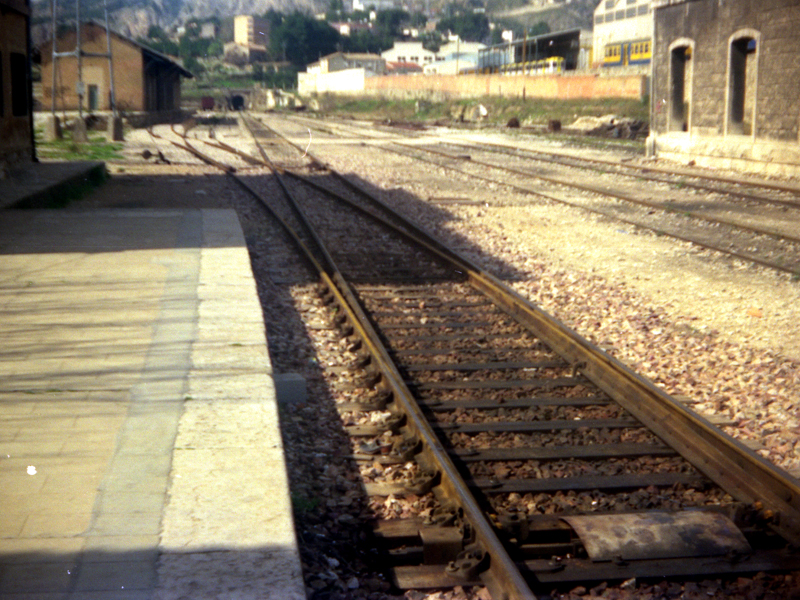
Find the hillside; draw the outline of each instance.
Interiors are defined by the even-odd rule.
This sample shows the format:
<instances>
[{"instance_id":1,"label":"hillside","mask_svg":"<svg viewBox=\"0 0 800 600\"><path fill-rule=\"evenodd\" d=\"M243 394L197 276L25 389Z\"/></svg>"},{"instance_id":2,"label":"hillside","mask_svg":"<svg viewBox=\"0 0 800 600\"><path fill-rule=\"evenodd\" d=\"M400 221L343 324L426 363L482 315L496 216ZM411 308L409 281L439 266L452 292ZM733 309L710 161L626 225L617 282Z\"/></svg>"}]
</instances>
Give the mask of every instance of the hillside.
<instances>
[{"instance_id":1,"label":"hillside","mask_svg":"<svg viewBox=\"0 0 800 600\"><path fill-rule=\"evenodd\" d=\"M329 0L108 0L109 20L112 28L122 34L135 38L146 36L149 26L156 25L166 30L182 24L191 18L203 19L211 17L218 17L222 19L240 14L261 15L272 9L282 12L297 10L305 12L317 12L325 10ZM33 0L34 41L39 42L49 36L51 17L51 0ZM102 0L83 0L81 4L84 18L103 19ZM75 0L59 3L59 10L64 20L74 18Z\"/></svg>"},{"instance_id":2,"label":"hillside","mask_svg":"<svg viewBox=\"0 0 800 600\"><path fill-rule=\"evenodd\" d=\"M210 17L229 18L239 14L261 15L272 9L282 12L298 10L308 13L322 12L328 8L331 0L107 0L111 28L123 34L134 38L145 37L150 26L155 25L168 30L184 23L192 18L205 19ZM530 27L544 20L552 32L579 27L591 29L593 12L599 0L554 0L486 0L486 10L490 20L497 20L503 24L511 23ZM33 0L34 43L39 44L50 36L51 16L51 0ZM82 0L82 18L103 19L103 13L101 0ZM74 18L75 0L63 1L58 5L63 21Z\"/></svg>"},{"instance_id":3,"label":"hillside","mask_svg":"<svg viewBox=\"0 0 800 600\"><path fill-rule=\"evenodd\" d=\"M575 28L579 28L591 30L593 26L593 13L598 4L599 0L562 0L554 4L540 0L488 0L487 5L487 11L491 18L503 21L513 21L529 27L543 21L549 25L551 31L559 31Z\"/></svg>"}]
</instances>

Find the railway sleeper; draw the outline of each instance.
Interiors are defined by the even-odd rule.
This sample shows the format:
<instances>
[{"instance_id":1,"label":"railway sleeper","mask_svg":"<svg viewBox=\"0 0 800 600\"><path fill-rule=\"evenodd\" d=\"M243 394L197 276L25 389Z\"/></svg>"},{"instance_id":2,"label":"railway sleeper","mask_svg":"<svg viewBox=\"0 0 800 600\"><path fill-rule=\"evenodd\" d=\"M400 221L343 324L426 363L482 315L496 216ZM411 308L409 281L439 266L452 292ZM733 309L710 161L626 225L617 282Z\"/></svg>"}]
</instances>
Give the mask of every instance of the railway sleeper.
<instances>
[{"instance_id":1,"label":"railway sleeper","mask_svg":"<svg viewBox=\"0 0 800 600\"><path fill-rule=\"evenodd\" d=\"M512 552L521 571L535 591L542 586L588 584L629 580L746 575L764 571L796 570L800 556L783 548L780 538L746 526L741 529L732 519L757 511L757 507L744 507L738 504L727 507L673 512L621 513L585 516L522 515L516 514L497 515L495 521L502 538L517 548ZM387 559L394 584L401 589L429 589L459 585L478 585L486 565L486 557L478 546L472 543L469 530L453 512L452 518L418 518L376 522L372 528L376 544Z\"/></svg>"}]
</instances>

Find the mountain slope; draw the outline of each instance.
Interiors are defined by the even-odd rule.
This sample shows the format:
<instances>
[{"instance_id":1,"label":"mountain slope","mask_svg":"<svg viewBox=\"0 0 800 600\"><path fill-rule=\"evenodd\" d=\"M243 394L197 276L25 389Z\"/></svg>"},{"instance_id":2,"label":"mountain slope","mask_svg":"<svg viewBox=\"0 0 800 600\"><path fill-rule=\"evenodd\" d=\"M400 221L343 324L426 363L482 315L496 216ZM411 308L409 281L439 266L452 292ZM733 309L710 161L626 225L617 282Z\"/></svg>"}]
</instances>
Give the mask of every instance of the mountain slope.
<instances>
[{"instance_id":1,"label":"mountain slope","mask_svg":"<svg viewBox=\"0 0 800 600\"><path fill-rule=\"evenodd\" d=\"M328 0L108 0L109 21L112 29L124 35L135 38L145 37L150 26L155 25L165 29L170 29L184 23L191 18L203 19L211 17L228 18L241 14L260 15L272 9L282 12L289 12L297 10L304 12L321 12L328 6ZM33 22L37 25L36 38L49 37L52 16L50 0L34 0L32 8L33 14ZM103 20L103 7L102 0L83 0L81 4L82 18ZM63 0L58 4L60 21L74 20L76 0Z\"/></svg>"}]
</instances>

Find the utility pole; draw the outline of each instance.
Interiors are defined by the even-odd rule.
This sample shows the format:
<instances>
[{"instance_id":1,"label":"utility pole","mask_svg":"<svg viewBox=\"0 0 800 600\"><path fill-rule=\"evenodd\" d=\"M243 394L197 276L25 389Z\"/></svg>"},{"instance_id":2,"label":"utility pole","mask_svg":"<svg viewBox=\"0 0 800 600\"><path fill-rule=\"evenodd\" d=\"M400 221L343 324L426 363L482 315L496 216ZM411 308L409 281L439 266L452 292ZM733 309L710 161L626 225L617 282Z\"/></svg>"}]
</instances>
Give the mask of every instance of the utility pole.
<instances>
[{"instance_id":1,"label":"utility pole","mask_svg":"<svg viewBox=\"0 0 800 600\"><path fill-rule=\"evenodd\" d=\"M53 70L52 83L53 87L52 108L52 119L56 129L60 130L56 115L56 104L57 66L59 58L75 57L77 69L76 93L78 100L78 118L75 124L74 141L88 141L83 114L83 102L86 91L83 76L83 57L108 58L109 78L109 104L111 111L108 131L112 140L119 142L122 138L122 130L121 121L118 116L116 104L110 30L108 23L108 16L107 1L103 0L106 37L106 53L87 52L82 49L82 29L80 0L76 0L75 19L76 44L74 50L59 52L57 48L58 26L58 0L52 0L52 28L53 32L52 55L52 66Z\"/></svg>"}]
</instances>

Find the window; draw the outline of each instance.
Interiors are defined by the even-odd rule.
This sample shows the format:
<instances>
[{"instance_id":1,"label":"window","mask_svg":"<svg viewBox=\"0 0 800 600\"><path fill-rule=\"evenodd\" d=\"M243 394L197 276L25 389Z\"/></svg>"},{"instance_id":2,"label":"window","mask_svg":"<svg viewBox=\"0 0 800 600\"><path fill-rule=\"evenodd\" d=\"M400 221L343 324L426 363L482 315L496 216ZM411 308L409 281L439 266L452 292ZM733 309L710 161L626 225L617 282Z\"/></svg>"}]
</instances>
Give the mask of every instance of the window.
<instances>
[{"instance_id":1,"label":"window","mask_svg":"<svg viewBox=\"0 0 800 600\"><path fill-rule=\"evenodd\" d=\"M595 24L602 24L604 21L604 16L603 14L599 14L595 16Z\"/></svg>"},{"instance_id":2,"label":"window","mask_svg":"<svg viewBox=\"0 0 800 600\"><path fill-rule=\"evenodd\" d=\"M28 100L27 59L24 54L11 52L10 57L11 91L11 107L13 116L26 116L28 113Z\"/></svg>"},{"instance_id":3,"label":"window","mask_svg":"<svg viewBox=\"0 0 800 600\"><path fill-rule=\"evenodd\" d=\"M691 46L682 44L670 50L670 103L668 127L669 131L689 131L689 115L692 73L692 65L691 61L692 51Z\"/></svg>"},{"instance_id":4,"label":"window","mask_svg":"<svg viewBox=\"0 0 800 600\"><path fill-rule=\"evenodd\" d=\"M605 20L607 23L612 22L615 20L614 15L614 13L609 13L605 16Z\"/></svg>"},{"instance_id":5,"label":"window","mask_svg":"<svg viewBox=\"0 0 800 600\"><path fill-rule=\"evenodd\" d=\"M626 9L625 14L626 18L636 17L636 8L634 7Z\"/></svg>"},{"instance_id":6,"label":"window","mask_svg":"<svg viewBox=\"0 0 800 600\"><path fill-rule=\"evenodd\" d=\"M728 92L728 133L736 135L748 135L753 134L757 69L757 40L749 35L732 40L729 51Z\"/></svg>"},{"instance_id":7,"label":"window","mask_svg":"<svg viewBox=\"0 0 800 600\"><path fill-rule=\"evenodd\" d=\"M623 10L617 10L615 14L615 19L618 20L623 20L625 17L625 11Z\"/></svg>"},{"instance_id":8,"label":"window","mask_svg":"<svg viewBox=\"0 0 800 600\"><path fill-rule=\"evenodd\" d=\"M615 0L606 0L605 5L605 9L608 10L613 10L615 4Z\"/></svg>"},{"instance_id":9,"label":"window","mask_svg":"<svg viewBox=\"0 0 800 600\"><path fill-rule=\"evenodd\" d=\"M95 84L88 84L88 110L91 112L97 111L99 107L99 101L98 86Z\"/></svg>"},{"instance_id":10,"label":"window","mask_svg":"<svg viewBox=\"0 0 800 600\"><path fill-rule=\"evenodd\" d=\"M643 15L648 14L649 10L649 5L645 4L638 6L638 15Z\"/></svg>"}]
</instances>

